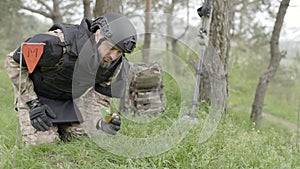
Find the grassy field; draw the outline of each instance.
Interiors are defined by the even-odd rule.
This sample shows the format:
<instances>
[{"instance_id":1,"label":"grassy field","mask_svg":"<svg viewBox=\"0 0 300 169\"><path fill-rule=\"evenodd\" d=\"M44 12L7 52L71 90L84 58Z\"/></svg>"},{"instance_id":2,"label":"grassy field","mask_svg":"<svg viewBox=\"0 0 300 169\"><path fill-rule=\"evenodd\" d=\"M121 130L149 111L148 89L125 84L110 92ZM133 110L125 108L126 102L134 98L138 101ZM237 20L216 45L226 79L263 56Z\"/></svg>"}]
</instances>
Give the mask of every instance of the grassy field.
<instances>
[{"instance_id":1,"label":"grassy field","mask_svg":"<svg viewBox=\"0 0 300 169\"><path fill-rule=\"evenodd\" d=\"M0 168L9 169L14 167L14 161L16 161L15 168L60 168L64 169L71 168L117 168L121 169L130 168L157 168L161 169L166 168L178 168L182 169L195 168L296 168L300 168L299 149L296 145L297 141L297 137L296 133L283 126L264 120L263 125L259 130L253 129L253 125L249 120L249 104L252 97L250 93L244 92L243 96L241 90L235 88L231 88L232 93L230 97L228 114L219 125L216 131L210 139L204 143L199 144L198 138L203 126L201 124L192 129L189 133L180 143L170 150L156 156L139 158L131 158L119 156L108 152L101 148L90 139L86 137L74 139L72 142L27 147L23 147L20 140L16 149L15 145L17 120L16 113L13 109L13 92L11 84L3 68L4 57L0 57L0 73L1 83L0 90L1 91L0 104ZM134 130L136 137L144 136L145 125L131 125L125 121L125 124L120 132L126 133L126 131ZM146 128L152 134L156 131L165 130L166 126L170 125L170 121L162 117L153 125ZM176 106L176 99L173 103L168 103ZM165 113L171 113L171 109Z\"/></svg>"}]
</instances>

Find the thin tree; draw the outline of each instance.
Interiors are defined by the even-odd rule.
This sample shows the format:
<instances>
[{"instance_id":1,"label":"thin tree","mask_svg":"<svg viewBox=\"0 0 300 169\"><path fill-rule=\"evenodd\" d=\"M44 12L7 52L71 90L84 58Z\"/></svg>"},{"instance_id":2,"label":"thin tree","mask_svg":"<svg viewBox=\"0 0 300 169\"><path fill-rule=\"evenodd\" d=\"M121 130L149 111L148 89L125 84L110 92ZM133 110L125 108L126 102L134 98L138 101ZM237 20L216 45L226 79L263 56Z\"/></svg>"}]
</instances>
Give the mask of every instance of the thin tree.
<instances>
[{"instance_id":1,"label":"thin tree","mask_svg":"<svg viewBox=\"0 0 300 169\"><path fill-rule=\"evenodd\" d=\"M252 107L251 115L250 117L253 122L255 122L256 127L260 126L260 122L262 117L262 110L264 102L264 100L268 85L270 81L275 75L278 68L280 64L281 59L286 56L285 55L285 54L279 50L279 39L284 19L290 0L282 0L280 4L275 23L273 30L270 44L271 52L271 57L270 62L267 68L260 78L259 77L259 82L257 86L255 97Z\"/></svg>"},{"instance_id":2,"label":"thin tree","mask_svg":"<svg viewBox=\"0 0 300 169\"><path fill-rule=\"evenodd\" d=\"M184 2L177 0L172 0L165 8L165 12L167 15L167 19L166 23L167 27L166 26L167 35L168 35L166 39L166 48L171 50L175 56L178 56L179 53L177 45L178 39L180 39L183 37L184 37L188 30L189 26L189 0L187 0ZM171 24L173 24L174 16L175 6L177 5L187 9L186 17L187 21L186 26L184 32L180 35L175 36L174 33L174 25Z\"/></svg>"},{"instance_id":3,"label":"thin tree","mask_svg":"<svg viewBox=\"0 0 300 169\"><path fill-rule=\"evenodd\" d=\"M146 0L145 17L145 30L144 43L143 54L142 52L143 56L143 62L148 63L149 61L150 50L148 49L150 49L151 41L151 35L150 30L151 32L150 18L151 20L150 16L151 2L151 0Z\"/></svg>"},{"instance_id":4,"label":"thin tree","mask_svg":"<svg viewBox=\"0 0 300 169\"><path fill-rule=\"evenodd\" d=\"M96 2L95 6L93 10L93 14L95 18L100 16L108 12L112 12L121 13L122 11L122 0L96 0Z\"/></svg>"},{"instance_id":5,"label":"thin tree","mask_svg":"<svg viewBox=\"0 0 300 169\"><path fill-rule=\"evenodd\" d=\"M91 0L83 0L84 15L85 18L92 18L91 4Z\"/></svg>"}]
</instances>

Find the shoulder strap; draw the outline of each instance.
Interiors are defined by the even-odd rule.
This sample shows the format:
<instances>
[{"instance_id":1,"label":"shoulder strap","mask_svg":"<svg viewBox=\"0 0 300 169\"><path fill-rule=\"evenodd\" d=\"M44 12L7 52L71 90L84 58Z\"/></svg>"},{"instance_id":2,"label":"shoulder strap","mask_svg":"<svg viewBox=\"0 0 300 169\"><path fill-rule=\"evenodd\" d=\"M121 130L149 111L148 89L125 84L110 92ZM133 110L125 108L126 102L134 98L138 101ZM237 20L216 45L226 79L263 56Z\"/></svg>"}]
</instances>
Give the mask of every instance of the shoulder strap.
<instances>
[{"instance_id":1,"label":"shoulder strap","mask_svg":"<svg viewBox=\"0 0 300 169\"><path fill-rule=\"evenodd\" d=\"M64 35L65 42L67 51L70 55L74 56L78 56L82 48L89 38L92 37L93 33L89 31L89 27L90 21L87 19L83 19L80 25L70 24L58 23L60 24L54 24L49 30L49 31L57 29L61 29Z\"/></svg>"}]
</instances>

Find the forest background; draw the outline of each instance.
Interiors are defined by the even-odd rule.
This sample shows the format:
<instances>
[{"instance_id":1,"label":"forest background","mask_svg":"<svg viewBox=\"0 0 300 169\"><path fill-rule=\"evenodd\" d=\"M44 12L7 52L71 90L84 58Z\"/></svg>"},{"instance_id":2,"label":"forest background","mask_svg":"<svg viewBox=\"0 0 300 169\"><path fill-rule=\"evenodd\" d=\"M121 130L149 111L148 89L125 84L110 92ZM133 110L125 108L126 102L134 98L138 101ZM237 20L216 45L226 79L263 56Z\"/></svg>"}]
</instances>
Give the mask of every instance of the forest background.
<instances>
[{"instance_id":1,"label":"forest background","mask_svg":"<svg viewBox=\"0 0 300 169\"><path fill-rule=\"evenodd\" d=\"M228 51L228 63L225 70L228 74L228 94L226 100L226 112L216 130L206 142L199 144L198 138L204 125L197 126L181 141L171 149L158 155L140 158L123 157L106 151L87 138L79 138L70 143L50 145L43 145L35 147L22 147L20 141L15 147L17 114L13 109L13 89L4 69L4 61L7 54L18 46L29 37L37 33L44 32L55 22L79 23L84 15L89 17L98 16L104 11L118 11L129 17L136 24L142 26L137 29L144 30L146 1L137 0L115 1L102 1L102 6L106 5L106 9L95 8L97 1L89 1L90 13L86 13L84 2L70 0L20 1L1 0L0 5L0 21L1 25L0 34L1 40L0 49L0 91L1 95L0 102L0 168L103 168L107 167L114 168L300 168L299 153L299 138L300 74L300 23L296 20L299 15L300 4L297 0L292 0L286 14L280 38L280 50L287 52L282 60L276 74L269 84L264 102L261 124L258 129L250 118L251 110L259 78L268 65L271 56L270 49L270 40L278 9L281 1L275 0L269 2L252 0L246 2L242 0L233 0L229 5L226 13L231 26L227 28L230 47ZM198 30L201 25L201 21L196 13L196 9L201 6L202 2L192 0L186 1L177 0L159 1L151 0L150 10L156 14L150 16L152 29L167 29L167 17L154 17L162 13L166 13L172 16L172 36L177 37L183 34L182 39L192 36L185 32L187 25L189 30ZM178 93L171 90L179 86L172 79L167 77L164 81L166 85L165 90L169 108L165 115L157 121L147 126L145 131L145 124L132 124L125 121L123 133L137 137L145 137L166 129L171 124L165 119L178 117L173 114L179 104ZM172 47L172 39L152 36L151 47L160 46L174 53L188 65L193 72L193 63L197 60L198 52L190 51L191 47L179 42L176 48ZM198 111L199 117L204 119L208 117L207 108L199 107ZM144 42L145 34L140 34L138 48L142 48L146 45ZM29 7L44 11L46 15L34 13ZM54 7L57 2L60 16L49 15L55 13ZM194 81L186 83L191 86Z\"/></svg>"}]
</instances>

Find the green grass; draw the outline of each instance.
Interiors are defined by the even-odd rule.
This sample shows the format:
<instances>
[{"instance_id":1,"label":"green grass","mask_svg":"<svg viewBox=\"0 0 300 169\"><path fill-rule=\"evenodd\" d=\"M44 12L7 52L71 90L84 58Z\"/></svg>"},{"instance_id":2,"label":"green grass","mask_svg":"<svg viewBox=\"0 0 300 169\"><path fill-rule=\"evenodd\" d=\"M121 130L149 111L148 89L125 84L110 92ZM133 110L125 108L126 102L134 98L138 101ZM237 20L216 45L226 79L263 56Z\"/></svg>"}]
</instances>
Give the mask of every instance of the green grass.
<instances>
[{"instance_id":1,"label":"green grass","mask_svg":"<svg viewBox=\"0 0 300 169\"><path fill-rule=\"evenodd\" d=\"M0 57L0 64L1 92L0 103L0 168L7 169L13 168L14 160L16 157L16 168L60 168L65 169L72 168L115 168L120 169L131 168L157 168L161 169L168 168L184 168L273 168L300 168L299 151L296 146L296 134L284 127L277 124L264 121L262 127L258 130L253 129L253 125L249 120L248 106L252 99L250 90L244 88L239 84L231 88L232 93L230 98L228 115L224 118L211 138L204 143L199 144L199 134L203 128L202 124L192 129L188 135L176 146L172 149L156 156L140 158L132 158L124 157L112 154L101 148L90 139L86 137L74 139L72 142L35 146L25 147L19 142L15 157L14 155L17 120L16 113L13 109L13 92L11 84L3 68L4 57ZM125 124L120 132L131 136L133 132L135 137L143 137L164 131L171 124L170 118L174 120L177 116L171 113L178 109L178 101L180 98L176 92L176 83L172 79L168 79L170 87L166 90L168 93L168 99L173 99L168 104L168 110L164 115L147 126L135 124L131 124L125 120ZM207 117L202 114L201 118Z\"/></svg>"}]
</instances>

